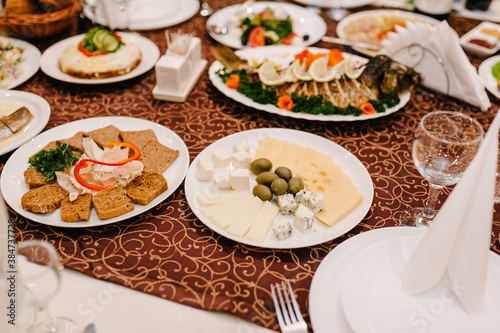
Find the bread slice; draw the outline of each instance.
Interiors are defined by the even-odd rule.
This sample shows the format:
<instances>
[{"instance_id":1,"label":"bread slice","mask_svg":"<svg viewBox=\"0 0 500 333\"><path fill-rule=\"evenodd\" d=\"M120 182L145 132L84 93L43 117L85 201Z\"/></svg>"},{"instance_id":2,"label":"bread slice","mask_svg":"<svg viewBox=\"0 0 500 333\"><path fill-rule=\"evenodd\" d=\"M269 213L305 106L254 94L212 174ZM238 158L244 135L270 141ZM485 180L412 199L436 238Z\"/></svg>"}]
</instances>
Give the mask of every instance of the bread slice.
<instances>
[{"instance_id":1,"label":"bread slice","mask_svg":"<svg viewBox=\"0 0 500 333\"><path fill-rule=\"evenodd\" d=\"M84 132L81 131L76 133L73 137L65 139L57 140L57 143L60 144L68 143L72 149L78 151L83 152L83 138Z\"/></svg>"},{"instance_id":2,"label":"bread slice","mask_svg":"<svg viewBox=\"0 0 500 333\"><path fill-rule=\"evenodd\" d=\"M62 200L69 196L69 192L67 191L56 183L41 186L30 190L22 196L21 201L22 206L26 211L30 211L36 213L47 213L52 211L59 207L60 207Z\"/></svg>"},{"instance_id":3,"label":"bread slice","mask_svg":"<svg viewBox=\"0 0 500 333\"><path fill-rule=\"evenodd\" d=\"M68 222L72 222L87 221L90 219L92 200L92 194L88 193L84 193L79 195L76 200L72 201L69 200L69 197L65 198L61 203L61 217L62 221Z\"/></svg>"},{"instance_id":4,"label":"bread slice","mask_svg":"<svg viewBox=\"0 0 500 333\"><path fill-rule=\"evenodd\" d=\"M102 147L105 143L116 142L120 142L120 135L119 137L120 130L114 126L110 125L103 128L84 133L84 135L93 139L98 145Z\"/></svg>"},{"instance_id":5,"label":"bread slice","mask_svg":"<svg viewBox=\"0 0 500 333\"><path fill-rule=\"evenodd\" d=\"M23 172L24 176L25 182L28 188L31 189L35 188L40 187L47 184L54 183L55 181L56 180L52 181L49 182L45 181L45 177L43 173L39 171L36 167L29 167L28 169Z\"/></svg>"},{"instance_id":6,"label":"bread slice","mask_svg":"<svg viewBox=\"0 0 500 333\"><path fill-rule=\"evenodd\" d=\"M41 151L46 150L52 149L56 149L60 146L59 145L56 141L52 141L50 142L36 153L34 154L29 158L30 160L33 159L33 155L34 156Z\"/></svg>"},{"instance_id":7,"label":"bread slice","mask_svg":"<svg viewBox=\"0 0 500 333\"><path fill-rule=\"evenodd\" d=\"M134 205L132 201L125 193L124 188L120 185L116 185L112 187L104 190L103 190L96 194L92 198L92 202L99 218L102 220L108 219L122 215L131 211L134 209Z\"/></svg>"},{"instance_id":8,"label":"bread slice","mask_svg":"<svg viewBox=\"0 0 500 333\"><path fill-rule=\"evenodd\" d=\"M153 140L158 141L154 131L151 129L146 129L148 130L134 131L121 131L120 134L122 141L126 142L130 142L134 144L141 151L142 151L144 147L149 141Z\"/></svg>"},{"instance_id":9,"label":"bread slice","mask_svg":"<svg viewBox=\"0 0 500 333\"><path fill-rule=\"evenodd\" d=\"M162 193L168 189L168 185L167 181L162 174L158 173L145 173L132 180L126 187L127 196L136 204L144 205L148 205L152 200Z\"/></svg>"},{"instance_id":10,"label":"bread slice","mask_svg":"<svg viewBox=\"0 0 500 333\"><path fill-rule=\"evenodd\" d=\"M157 141L151 140L146 144L141 152L140 160L144 165L144 172L154 172L161 173L168 168L169 165L178 157L179 151L170 148L162 144Z\"/></svg>"}]
</instances>

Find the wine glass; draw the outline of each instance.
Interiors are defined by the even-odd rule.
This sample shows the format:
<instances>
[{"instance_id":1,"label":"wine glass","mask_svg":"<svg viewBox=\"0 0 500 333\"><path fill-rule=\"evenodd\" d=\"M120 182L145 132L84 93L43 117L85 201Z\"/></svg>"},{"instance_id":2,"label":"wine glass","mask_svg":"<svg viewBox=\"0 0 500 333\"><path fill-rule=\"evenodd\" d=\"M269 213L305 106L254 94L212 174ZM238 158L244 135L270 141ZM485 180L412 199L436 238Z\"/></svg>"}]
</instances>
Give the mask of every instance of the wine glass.
<instances>
[{"instance_id":1,"label":"wine glass","mask_svg":"<svg viewBox=\"0 0 500 333\"><path fill-rule=\"evenodd\" d=\"M37 318L37 323L28 331L31 333L77 333L78 329L74 322L68 318L62 317L53 317L49 315L47 308L48 303L59 289L60 283L60 272L62 268L58 255L54 247L50 243L37 240L30 240L17 243L17 253L16 262L18 269L20 289L24 292L25 305L35 308L37 315L44 314L46 319Z\"/></svg>"},{"instance_id":2,"label":"wine glass","mask_svg":"<svg viewBox=\"0 0 500 333\"><path fill-rule=\"evenodd\" d=\"M96 22L96 13L97 7L100 1L101 0L84 0L84 4L89 10L91 14L91 21L94 26Z\"/></svg>"},{"instance_id":3,"label":"wine glass","mask_svg":"<svg viewBox=\"0 0 500 333\"><path fill-rule=\"evenodd\" d=\"M121 14L122 30L129 30L129 25L128 10L128 6L131 0L112 0L117 4L118 4Z\"/></svg>"},{"instance_id":4,"label":"wine glass","mask_svg":"<svg viewBox=\"0 0 500 333\"><path fill-rule=\"evenodd\" d=\"M450 111L434 111L424 116L415 131L412 152L413 160L419 173L429 182L430 187L428 197L423 208L412 208L402 213L400 220L401 225L424 227L430 226L436 213L435 208L440 191L446 186L456 184L473 159L482 141L484 133L480 124L470 117L461 113Z\"/></svg>"},{"instance_id":5,"label":"wine glass","mask_svg":"<svg viewBox=\"0 0 500 333\"><path fill-rule=\"evenodd\" d=\"M335 21L339 21L347 15L347 12L345 8L343 8L342 3L345 0L333 0L333 7L327 12L327 16L331 19Z\"/></svg>"}]
</instances>

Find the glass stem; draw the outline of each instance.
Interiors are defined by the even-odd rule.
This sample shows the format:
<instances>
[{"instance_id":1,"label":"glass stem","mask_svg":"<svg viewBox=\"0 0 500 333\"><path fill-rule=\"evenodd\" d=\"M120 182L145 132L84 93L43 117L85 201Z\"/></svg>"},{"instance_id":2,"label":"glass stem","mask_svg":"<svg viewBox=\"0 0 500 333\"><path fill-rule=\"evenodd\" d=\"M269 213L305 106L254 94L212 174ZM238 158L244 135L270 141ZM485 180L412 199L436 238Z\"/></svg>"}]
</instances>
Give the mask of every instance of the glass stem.
<instances>
[{"instance_id":1,"label":"glass stem","mask_svg":"<svg viewBox=\"0 0 500 333\"><path fill-rule=\"evenodd\" d=\"M428 223L429 225L436 214L436 212L435 208L438 198L439 195L442 189L442 186L438 186L430 184L428 197L425 203L424 209L422 213L423 216Z\"/></svg>"}]
</instances>

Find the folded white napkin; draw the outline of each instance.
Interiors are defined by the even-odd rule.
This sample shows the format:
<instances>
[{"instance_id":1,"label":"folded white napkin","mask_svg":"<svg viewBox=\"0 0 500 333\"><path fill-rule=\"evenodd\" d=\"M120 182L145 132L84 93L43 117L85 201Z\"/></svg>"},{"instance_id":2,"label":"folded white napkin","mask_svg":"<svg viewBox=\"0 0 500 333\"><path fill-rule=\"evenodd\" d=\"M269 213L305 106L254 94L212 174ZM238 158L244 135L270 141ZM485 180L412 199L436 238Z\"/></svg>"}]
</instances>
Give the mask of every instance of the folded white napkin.
<instances>
[{"instance_id":1,"label":"folded white napkin","mask_svg":"<svg viewBox=\"0 0 500 333\"><path fill-rule=\"evenodd\" d=\"M489 254L498 157L498 136L500 125L500 117L498 112L487 133L474 159L436 216L431 226L426 232L406 266L403 275L403 288L411 294L419 294L431 290L441 282L443 278L447 278L449 286L468 313L480 313L483 307Z\"/></svg>"},{"instance_id":2,"label":"folded white napkin","mask_svg":"<svg viewBox=\"0 0 500 333\"><path fill-rule=\"evenodd\" d=\"M396 26L396 32L390 32L382 43L381 54L385 54L404 64L415 68L423 77L423 85L436 91L449 95L478 107L483 111L487 110L491 105L483 83L480 79L475 68L469 61L459 42L458 34L450 27L446 21L433 25L421 22L411 22L407 21L406 27ZM425 48L408 47L413 44L418 44Z\"/></svg>"},{"instance_id":3,"label":"folded white napkin","mask_svg":"<svg viewBox=\"0 0 500 333\"><path fill-rule=\"evenodd\" d=\"M112 30L114 30L123 27L124 23L123 21L124 19L120 10L120 9L119 5L112 0L102 0L102 3L105 15L106 18L108 23L108 27Z\"/></svg>"}]
</instances>

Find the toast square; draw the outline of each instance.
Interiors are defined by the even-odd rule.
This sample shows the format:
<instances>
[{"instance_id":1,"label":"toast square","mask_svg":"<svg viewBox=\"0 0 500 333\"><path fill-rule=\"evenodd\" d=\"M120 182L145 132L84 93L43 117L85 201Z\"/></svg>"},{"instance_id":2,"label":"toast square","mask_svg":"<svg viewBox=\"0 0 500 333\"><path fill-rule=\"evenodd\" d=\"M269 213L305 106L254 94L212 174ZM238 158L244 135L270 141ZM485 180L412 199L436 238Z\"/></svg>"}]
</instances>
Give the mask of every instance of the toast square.
<instances>
[{"instance_id":1,"label":"toast square","mask_svg":"<svg viewBox=\"0 0 500 333\"><path fill-rule=\"evenodd\" d=\"M132 180L126 187L127 196L136 204L144 205L148 205L152 200L162 193L168 189L168 185L167 181L162 174L158 173L145 173Z\"/></svg>"},{"instance_id":2,"label":"toast square","mask_svg":"<svg viewBox=\"0 0 500 333\"><path fill-rule=\"evenodd\" d=\"M130 198L126 196L124 188L120 185L114 185L114 186L99 192L92 197L92 202L99 218L102 220L113 218L122 215L131 211L134 209L134 204Z\"/></svg>"},{"instance_id":3,"label":"toast square","mask_svg":"<svg viewBox=\"0 0 500 333\"><path fill-rule=\"evenodd\" d=\"M55 182L55 180L49 182L45 181L45 177L43 173L39 171L36 167L29 167L29 168L25 170L23 174L25 179L25 182L28 188L31 189L43 186L44 185Z\"/></svg>"},{"instance_id":4,"label":"toast square","mask_svg":"<svg viewBox=\"0 0 500 333\"><path fill-rule=\"evenodd\" d=\"M39 187L30 190L23 195L21 199L21 203L24 210L36 213L47 213L52 211L59 207L60 207L62 200L69 196L69 192L56 183L52 183L54 184L49 184Z\"/></svg>"},{"instance_id":5,"label":"toast square","mask_svg":"<svg viewBox=\"0 0 500 333\"><path fill-rule=\"evenodd\" d=\"M62 221L68 222L72 222L87 221L90 219L92 199L92 194L90 193L79 194L76 200L72 201L69 200L69 197L65 198L61 203L61 208L60 212Z\"/></svg>"},{"instance_id":6,"label":"toast square","mask_svg":"<svg viewBox=\"0 0 500 333\"><path fill-rule=\"evenodd\" d=\"M144 172L154 172L161 173L168 168L169 165L178 157L179 151L170 148L164 145L157 141L151 140L146 144L141 152L140 160L144 165Z\"/></svg>"},{"instance_id":7,"label":"toast square","mask_svg":"<svg viewBox=\"0 0 500 333\"><path fill-rule=\"evenodd\" d=\"M101 147L106 143L115 142L120 142L120 135L119 137L120 130L114 126L110 125L103 128L84 133L84 135L91 138Z\"/></svg>"},{"instance_id":8,"label":"toast square","mask_svg":"<svg viewBox=\"0 0 500 333\"><path fill-rule=\"evenodd\" d=\"M134 144L141 151L142 151L144 147L149 141L153 140L158 141L154 131L151 129L146 129L148 130L134 131L121 131L120 134L122 141L126 142L130 142Z\"/></svg>"},{"instance_id":9,"label":"toast square","mask_svg":"<svg viewBox=\"0 0 500 333\"><path fill-rule=\"evenodd\" d=\"M68 143L73 150L77 150L78 151L83 152L83 139L84 133L85 132L81 131L76 133L73 137L65 139L57 140L57 143L60 144Z\"/></svg>"}]
</instances>

